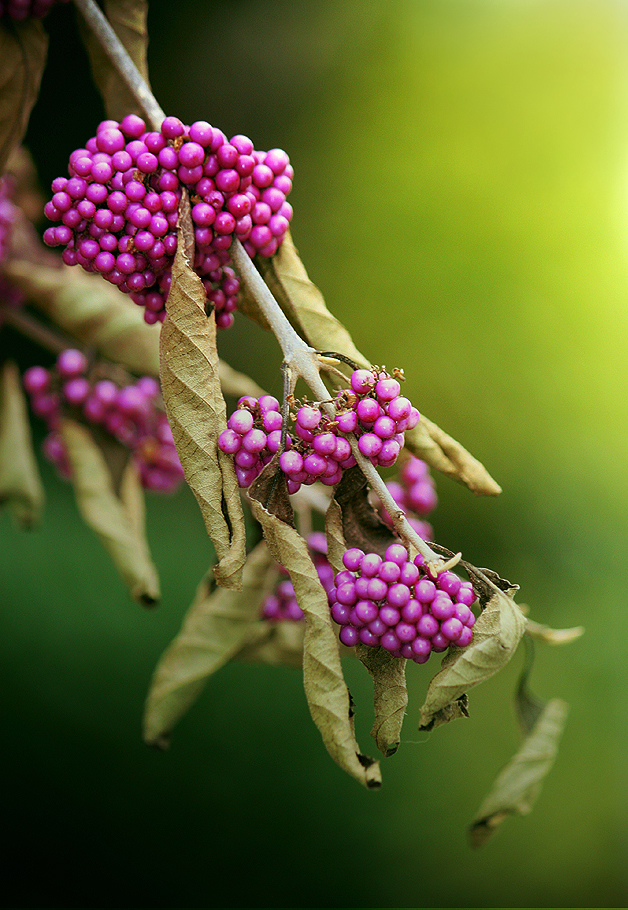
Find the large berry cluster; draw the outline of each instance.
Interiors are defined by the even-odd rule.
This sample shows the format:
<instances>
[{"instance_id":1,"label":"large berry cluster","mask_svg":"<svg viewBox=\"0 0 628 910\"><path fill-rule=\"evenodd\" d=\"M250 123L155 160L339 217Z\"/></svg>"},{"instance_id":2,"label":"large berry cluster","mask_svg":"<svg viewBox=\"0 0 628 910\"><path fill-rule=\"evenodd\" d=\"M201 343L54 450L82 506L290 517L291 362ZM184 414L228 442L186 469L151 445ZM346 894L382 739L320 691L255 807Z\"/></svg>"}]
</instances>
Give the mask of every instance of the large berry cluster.
<instances>
[{"instance_id":1,"label":"large berry cluster","mask_svg":"<svg viewBox=\"0 0 628 910\"><path fill-rule=\"evenodd\" d=\"M129 448L138 467L142 484L148 489L166 492L174 490L181 482L183 474L166 415L155 405L160 393L158 381L148 376L142 377L132 384L120 387L110 379L91 381L87 374L88 360L80 350L66 349L58 356L54 369L48 370L40 366L33 366L26 371L23 378L24 387L29 395L32 411L45 421L49 431L43 442L43 451L47 458L54 463L61 476L68 477L71 472L62 438L58 431L60 417L64 411L80 414L88 422L102 427L125 447Z\"/></svg>"},{"instance_id":2,"label":"large berry cluster","mask_svg":"<svg viewBox=\"0 0 628 910\"><path fill-rule=\"evenodd\" d=\"M475 599L471 583L462 581L454 572L446 571L434 577L427 571L422 555L410 562L405 546L393 543L387 548L384 559L376 553L366 553L358 548L348 549L343 556L344 570L335 575L335 586L328 594L332 619L341 626L339 636L342 643L350 647L360 642L373 647L381 646L397 657L411 659L417 663L426 663L432 651L441 653L451 645L465 647L472 641L475 616L470 608Z\"/></svg>"},{"instance_id":3,"label":"large berry cluster","mask_svg":"<svg viewBox=\"0 0 628 910\"><path fill-rule=\"evenodd\" d=\"M68 0L0 0L0 18L4 16L15 21L23 21L27 19L40 19L44 17L56 3L63 2L68 2Z\"/></svg>"},{"instance_id":4,"label":"large berry cluster","mask_svg":"<svg viewBox=\"0 0 628 910\"><path fill-rule=\"evenodd\" d=\"M57 225L46 230L43 238L49 246L64 246L63 259L69 265L79 264L88 271L99 273L144 308L146 322L163 321L177 242L178 207L183 187L189 191L195 235L195 258L193 266L203 283L208 301L215 308L217 326L224 328L231 326L240 283L230 265L229 247L236 236L250 255L272 256L283 241L293 212L285 197L291 191L293 171L286 153L279 149L259 153L247 137L239 134L228 140L222 132L203 120L186 127L177 117L165 117L160 131L148 131L142 118L130 114L121 121L107 120L99 124L97 135L70 156L68 178L58 177L52 183L53 197L45 206L45 215Z\"/></svg>"},{"instance_id":5,"label":"large berry cluster","mask_svg":"<svg viewBox=\"0 0 628 910\"><path fill-rule=\"evenodd\" d=\"M400 395L400 382L382 369L356 369L351 376L350 387L339 392L335 400L335 414L329 417L318 404L305 404L293 408L290 430L279 460L279 466L286 476L288 493L296 493L302 484L308 485L318 481L330 486L339 483L343 472L356 464L346 433L357 435L359 451L375 465L390 466L394 464L404 443L404 430L414 427L419 419L419 413L407 398ZM222 451L234 457L238 481L241 487L248 487L281 446L282 420L277 399L263 395L259 400L247 396L240 399L236 411L229 417L227 429L220 434L218 444Z\"/></svg>"},{"instance_id":6,"label":"large berry cluster","mask_svg":"<svg viewBox=\"0 0 628 910\"><path fill-rule=\"evenodd\" d=\"M387 481L386 485L396 504L405 514L410 525L423 540L433 540L432 526L423 519L434 510L438 501L434 481L430 473L428 464L415 456L411 456L402 463L399 473L399 479ZM380 515L386 524L392 527L392 519L377 497L374 497Z\"/></svg>"},{"instance_id":7,"label":"large berry cluster","mask_svg":"<svg viewBox=\"0 0 628 910\"><path fill-rule=\"evenodd\" d=\"M262 605L261 614L263 618L273 622L282 621L299 621L304 618L304 614L298 604L292 582L286 577L279 582L274 591L266 597ZM323 588L328 595L334 586L334 574L333 569L327 559L327 544L325 534L321 532L314 532L307 536L307 544ZM279 570L282 574L287 576L287 571L280 565Z\"/></svg>"}]
</instances>

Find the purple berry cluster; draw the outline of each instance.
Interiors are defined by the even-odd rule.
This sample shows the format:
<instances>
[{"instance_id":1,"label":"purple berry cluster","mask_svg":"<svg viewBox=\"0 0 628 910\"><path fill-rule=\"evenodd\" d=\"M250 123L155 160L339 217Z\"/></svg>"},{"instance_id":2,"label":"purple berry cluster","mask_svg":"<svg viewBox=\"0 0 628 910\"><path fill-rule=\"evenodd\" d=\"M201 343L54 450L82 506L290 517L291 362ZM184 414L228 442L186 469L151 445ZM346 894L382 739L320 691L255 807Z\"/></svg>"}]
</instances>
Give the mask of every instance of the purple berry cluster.
<instances>
[{"instance_id":1,"label":"purple berry cluster","mask_svg":"<svg viewBox=\"0 0 628 910\"><path fill-rule=\"evenodd\" d=\"M142 484L147 489L165 492L173 491L184 478L166 415L155 405L160 393L159 383L153 378L145 375L132 384L121 387L109 379L90 380L87 374L88 360L80 350L66 348L58 357L54 368L49 370L39 366L30 367L23 376L24 387L29 395L32 411L45 421L49 431L43 443L44 454L56 467L61 476L69 478L71 471L62 437L57 430L62 412L78 413L88 422L102 427L125 447L129 448L138 467Z\"/></svg>"},{"instance_id":2,"label":"purple berry cluster","mask_svg":"<svg viewBox=\"0 0 628 910\"><path fill-rule=\"evenodd\" d=\"M15 21L24 21L28 19L40 19L44 17L56 3L65 2L69 0L0 0L0 17L6 17Z\"/></svg>"},{"instance_id":3,"label":"purple berry cluster","mask_svg":"<svg viewBox=\"0 0 628 910\"><path fill-rule=\"evenodd\" d=\"M427 661L431 652L442 652L450 646L465 647L472 641L475 618L471 608L475 598L471 583L462 581L454 572L446 571L434 577L427 571L422 555L410 562L405 546L393 543L386 550L385 557L356 548L348 549L343 556L344 570L335 575L335 586L328 594L332 619L341 626L339 637L342 643L350 647L360 642L373 647L381 646L397 657L409 659L421 664Z\"/></svg>"},{"instance_id":4,"label":"purple berry cluster","mask_svg":"<svg viewBox=\"0 0 628 910\"><path fill-rule=\"evenodd\" d=\"M178 209L183 187L189 191L195 235L195 257L193 266L203 283L208 301L215 309L217 326L226 328L232 325L240 283L230 264L229 247L236 236L250 255L272 256L283 241L293 213L286 197L291 190L293 171L286 153L278 148L259 153L247 137L239 134L228 140L222 132L203 120L186 127L177 117L165 117L160 131L147 131L143 119L130 114L121 121L107 120L99 124L96 135L69 157L69 177L57 177L52 184L53 195L43 211L56 225L45 230L44 241L51 246L64 246L62 258L69 265L80 264L86 271L99 273L142 306L147 323L163 322L177 242Z\"/></svg>"},{"instance_id":5,"label":"purple berry cluster","mask_svg":"<svg viewBox=\"0 0 628 910\"><path fill-rule=\"evenodd\" d=\"M405 430L416 425L420 415L408 399L399 395L401 384L382 369L355 369L350 380L351 387L340 392L335 400L336 413L332 416L326 414L318 404L305 404L293 408L293 419L278 464L286 476L288 493L296 493L302 484L308 485L318 481L330 486L338 484L344 471L356 464L346 433L356 434L360 451L375 465L390 466L395 462L403 445ZM240 399L236 410L228 419L228 429L219 434L218 447L234 457L240 487L248 487L281 446L282 421L278 401L271 396L263 396L258 400L247 396Z\"/></svg>"},{"instance_id":6,"label":"purple berry cluster","mask_svg":"<svg viewBox=\"0 0 628 910\"><path fill-rule=\"evenodd\" d=\"M433 540L433 531L431 525L423 519L434 510L438 501L434 481L430 473L428 464L415 456L411 456L402 463L399 473L399 480L391 480L386 483L389 492L398 506L406 515L410 525L423 540ZM379 499L375 497L381 518L390 527L394 526L391 517L383 507Z\"/></svg>"},{"instance_id":7,"label":"purple berry cluster","mask_svg":"<svg viewBox=\"0 0 628 910\"><path fill-rule=\"evenodd\" d=\"M262 605L261 614L263 618L273 622L284 621L298 622L304 618L304 613L298 605L292 583L288 577L279 582L274 592L266 597ZM334 588L334 572L327 559L327 544L325 534L321 532L314 532L307 536L308 547L318 574L320 581L327 595ZM279 569L282 574L287 575L287 571L280 565Z\"/></svg>"}]
</instances>

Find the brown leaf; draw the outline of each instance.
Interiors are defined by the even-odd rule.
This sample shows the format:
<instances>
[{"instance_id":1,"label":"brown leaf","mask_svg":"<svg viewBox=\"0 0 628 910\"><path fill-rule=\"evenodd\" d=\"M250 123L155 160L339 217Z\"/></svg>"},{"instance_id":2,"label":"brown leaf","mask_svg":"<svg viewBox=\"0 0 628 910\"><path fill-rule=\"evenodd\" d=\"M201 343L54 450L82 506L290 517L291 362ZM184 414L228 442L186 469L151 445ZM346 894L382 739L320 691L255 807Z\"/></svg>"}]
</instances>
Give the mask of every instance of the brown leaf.
<instances>
[{"instance_id":1,"label":"brown leaf","mask_svg":"<svg viewBox=\"0 0 628 910\"><path fill-rule=\"evenodd\" d=\"M440 471L455 480L465 485L478 495L499 495L501 488L488 473L482 464L463 448L458 442L443 431L437 425L421 414L421 419L415 428L405 432L405 446L412 454L428 463L433 468Z\"/></svg>"},{"instance_id":2,"label":"brown leaf","mask_svg":"<svg viewBox=\"0 0 628 910\"><path fill-rule=\"evenodd\" d=\"M356 655L366 668L373 679L374 687L374 703L375 719L371 732L381 752L387 757L393 755L399 747L401 731L408 700L405 672L406 660L394 657L382 647L373 648L359 643L356 648Z\"/></svg>"},{"instance_id":3,"label":"brown leaf","mask_svg":"<svg viewBox=\"0 0 628 910\"><path fill-rule=\"evenodd\" d=\"M21 143L26 132L31 111L38 97L40 84L47 57L48 37L41 22L31 19L19 22L3 19L0 23L0 176L4 171L11 154Z\"/></svg>"},{"instance_id":4,"label":"brown leaf","mask_svg":"<svg viewBox=\"0 0 628 910\"><path fill-rule=\"evenodd\" d=\"M103 99L107 117L118 121L130 113L143 114L141 107L122 79L90 29L86 28L81 20L81 33L90 57L93 78ZM147 47L148 43L148 34L146 25L148 8L148 0L105 0L104 11L112 27L138 70L148 85Z\"/></svg>"},{"instance_id":5,"label":"brown leaf","mask_svg":"<svg viewBox=\"0 0 628 910\"><path fill-rule=\"evenodd\" d=\"M259 617L262 602L275 585L277 578L277 568L263 540L250 554L244 566L241 590L215 588L213 574L209 571L198 587L195 598L184 619L181 630L162 656L155 670L147 698L143 726L143 736L147 743L164 747L168 744L171 731L199 696L210 676L241 651L268 637L270 628Z\"/></svg>"},{"instance_id":6,"label":"brown leaf","mask_svg":"<svg viewBox=\"0 0 628 910\"><path fill-rule=\"evenodd\" d=\"M305 628L305 622L282 621L274 623L265 622L267 636L244 647L235 655L234 659L242 662L267 664L275 666L302 667L303 661L303 644Z\"/></svg>"},{"instance_id":7,"label":"brown leaf","mask_svg":"<svg viewBox=\"0 0 628 910\"><path fill-rule=\"evenodd\" d=\"M465 648L450 647L442 663L442 668L430 682L425 703L421 710L420 729L430 729L457 717L466 716L466 694L468 690L489 678L501 669L512 657L525 630L526 618L512 598L486 577L484 573L467 563L462 563L470 574L477 594L480 584L482 588L480 594L485 607L473 627L473 641Z\"/></svg>"},{"instance_id":8,"label":"brown leaf","mask_svg":"<svg viewBox=\"0 0 628 910\"><path fill-rule=\"evenodd\" d=\"M298 603L305 614L306 623L303 656L304 687L311 715L321 734L328 752L338 765L369 789L381 786L381 776L378 762L361 754L354 735L350 697L342 672L338 644L332 624L327 599L305 541L294 528L266 509L259 500L251 497L251 505L254 516L260 523L272 555L289 572Z\"/></svg>"},{"instance_id":9,"label":"brown leaf","mask_svg":"<svg viewBox=\"0 0 628 910\"><path fill-rule=\"evenodd\" d=\"M33 449L27 402L23 391L19 370L15 363L8 361L3 365L0 377L0 504L7 503L17 523L24 528L30 528L39 523L44 503L44 491Z\"/></svg>"},{"instance_id":10,"label":"brown leaf","mask_svg":"<svg viewBox=\"0 0 628 910\"><path fill-rule=\"evenodd\" d=\"M191 268L188 249L194 242L187 196L183 196L180 214L179 241L172 271L172 283L167 302L167 317L162 327L160 339L160 374L164 403L185 477L199 504L207 530L216 550L218 564L213 568L217 582L226 587L240 587L242 567L246 558L244 519L233 461L218 450L218 436L226 427L226 408L220 385L218 355L216 345L216 325L213 311L208 317L205 312L206 295L201 280Z\"/></svg>"},{"instance_id":11,"label":"brown leaf","mask_svg":"<svg viewBox=\"0 0 628 910\"><path fill-rule=\"evenodd\" d=\"M529 812L540 791L543 780L553 765L569 708L561 699L553 699L545 704L535 724L517 752L496 778L492 788L480 807L470 827L469 834L472 847L482 846L504 819L515 814L523 815Z\"/></svg>"},{"instance_id":12,"label":"brown leaf","mask_svg":"<svg viewBox=\"0 0 628 910\"><path fill-rule=\"evenodd\" d=\"M125 366L134 373L155 375L159 374L159 326L144 323L141 308L99 275L86 273L81 267L67 267L60 262L38 262L25 258L21 259L13 258L4 263L4 271L9 281L23 291L30 301L54 323L78 341L95 350L108 359Z\"/></svg>"},{"instance_id":13,"label":"brown leaf","mask_svg":"<svg viewBox=\"0 0 628 910\"><path fill-rule=\"evenodd\" d=\"M87 428L72 420L63 419L60 429L72 470L72 480L78 507L85 522L98 536L134 599L145 606L154 606L160 598L159 583L156 569L152 561L143 528L139 527L137 504L131 507L129 485L132 481L126 478L124 503L116 494L111 474L102 452Z\"/></svg>"}]
</instances>

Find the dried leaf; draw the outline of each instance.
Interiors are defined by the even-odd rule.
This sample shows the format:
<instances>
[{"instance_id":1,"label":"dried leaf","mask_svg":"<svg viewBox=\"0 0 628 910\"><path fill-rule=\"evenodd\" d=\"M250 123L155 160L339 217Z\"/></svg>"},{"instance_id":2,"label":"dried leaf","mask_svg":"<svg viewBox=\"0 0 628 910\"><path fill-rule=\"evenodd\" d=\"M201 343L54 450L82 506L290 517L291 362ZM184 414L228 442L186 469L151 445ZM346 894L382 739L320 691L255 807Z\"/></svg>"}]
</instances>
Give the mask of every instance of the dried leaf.
<instances>
[{"instance_id":1,"label":"dried leaf","mask_svg":"<svg viewBox=\"0 0 628 910\"><path fill-rule=\"evenodd\" d=\"M344 570L344 565L342 561L342 556L347 549L347 545L344 538L342 518L342 510L340 506L332 496L329 502L325 515L325 527L327 543L327 558L335 573Z\"/></svg>"},{"instance_id":2,"label":"dried leaf","mask_svg":"<svg viewBox=\"0 0 628 910\"><path fill-rule=\"evenodd\" d=\"M126 367L133 373L159 375L159 329L156 325L150 326L144 322L141 310L125 295L98 275L88 273L79 267L70 267L48 260L48 264L13 258L4 263L4 271L9 281L23 291L30 301L54 323L83 344L98 351L102 356Z\"/></svg>"},{"instance_id":3,"label":"dried leaf","mask_svg":"<svg viewBox=\"0 0 628 910\"><path fill-rule=\"evenodd\" d=\"M466 486L478 495L499 495L501 488L488 473L482 464L469 453L455 440L422 414L421 419L415 428L405 433L405 447L416 456L427 462L430 466Z\"/></svg>"},{"instance_id":4,"label":"dried leaf","mask_svg":"<svg viewBox=\"0 0 628 910\"><path fill-rule=\"evenodd\" d=\"M179 241L172 271L172 283L167 302L167 317L162 327L160 339L160 374L164 403L185 477L198 501L208 533L214 545L219 562L213 569L217 582L223 586L240 588L242 567L246 558L244 520L233 460L218 450L218 436L226 427L226 408L220 385L215 320L213 311L208 317L205 312L206 295L201 280L191 268L189 256L194 243L188 199L185 195L180 213Z\"/></svg>"},{"instance_id":5,"label":"dried leaf","mask_svg":"<svg viewBox=\"0 0 628 910\"><path fill-rule=\"evenodd\" d=\"M470 827L470 842L475 847L479 847L486 841L504 819L514 814L522 815L529 812L541 788L542 782L554 762L569 707L561 699L553 699L546 703L537 721L517 752L497 777L491 790L480 807Z\"/></svg>"},{"instance_id":6,"label":"dried leaf","mask_svg":"<svg viewBox=\"0 0 628 910\"><path fill-rule=\"evenodd\" d=\"M469 574L484 607L474 626L472 643L464 648L450 647L442 663L441 669L430 682L425 703L421 710L420 729L430 729L458 717L466 716L466 694L468 689L481 683L499 671L512 657L525 630L526 618L510 595L504 592L480 570L467 563L462 563Z\"/></svg>"},{"instance_id":7,"label":"dried leaf","mask_svg":"<svg viewBox=\"0 0 628 910\"><path fill-rule=\"evenodd\" d=\"M265 622L266 632L266 637L250 644L241 649L234 657L237 661L301 668L303 663L303 644L305 628L305 622L281 621L274 623Z\"/></svg>"},{"instance_id":8,"label":"dried leaf","mask_svg":"<svg viewBox=\"0 0 628 910\"><path fill-rule=\"evenodd\" d=\"M373 648L359 643L356 648L356 655L366 668L373 679L374 687L374 705L375 719L371 732L381 752L387 757L393 755L399 747L401 731L408 700L405 671L407 660L397 658L381 647Z\"/></svg>"},{"instance_id":9,"label":"dried leaf","mask_svg":"<svg viewBox=\"0 0 628 910\"><path fill-rule=\"evenodd\" d=\"M132 522L127 515L128 503L124 504L116 494L111 474L102 452L87 428L70 419L63 419L60 429L72 470L72 477L78 508L85 522L99 537L134 599L145 606L154 606L160 597L157 572L150 556L148 545L143 530L138 528L137 512Z\"/></svg>"},{"instance_id":10,"label":"dried leaf","mask_svg":"<svg viewBox=\"0 0 628 910\"><path fill-rule=\"evenodd\" d=\"M168 743L171 731L199 696L210 676L242 650L269 636L268 624L260 620L259 615L262 602L275 585L277 577L277 568L263 540L250 554L244 566L242 587L240 591L214 587L213 573L209 571L198 587L195 599L185 617L180 631L161 658L154 673L145 707L143 735L146 742L164 748Z\"/></svg>"},{"instance_id":11,"label":"dried leaf","mask_svg":"<svg viewBox=\"0 0 628 910\"><path fill-rule=\"evenodd\" d=\"M8 160L11 154L21 143L26 132L31 111L38 97L40 84L47 57L48 37L41 22L30 18L20 23L3 19L0 23L0 175L4 172Z\"/></svg>"},{"instance_id":12,"label":"dried leaf","mask_svg":"<svg viewBox=\"0 0 628 910\"><path fill-rule=\"evenodd\" d=\"M33 449L27 402L23 391L19 370L15 363L7 361L3 366L0 378L0 504L7 504L20 527L30 528L39 523L44 503L44 491Z\"/></svg>"},{"instance_id":13,"label":"dried leaf","mask_svg":"<svg viewBox=\"0 0 628 910\"><path fill-rule=\"evenodd\" d=\"M289 572L299 605L305 614L306 624L303 653L304 686L310 712L322 736L327 750L338 765L369 789L381 786L381 776L378 762L361 754L354 735L350 695L342 673L338 644L332 624L327 599L305 541L292 526L267 509L255 494L267 490L264 478L262 484L249 492L254 516L260 523L272 555ZM265 470L271 476L273 467L269 465ZM274 499L282 498L279 492Z\"/></svg>"},{"instance_id":14,"label":"dried leaf","mask_svg":"<svg viewBox=\"0 0 628 910\"><path fill-rule=\"evenodd\" d=\"M556 645L570 643L583 635L585 630L583 626L574 627L562 629L553 629L546 625L539 624L529 619L527 621L527 632L535 639L549 644Z\"/></svg>"},{"instance_id":15,"label":"dried leaf","mask_svg":"<svg viewBox=\"0 0 628 910\"><path fill-rule=\"evenodd\" d=\"M103 99L108 118L120 120L129 113L143 114L135 96L131 93L90 29L86 28L81 20L81 33L90 57L93 78ZM105 0L104 11L110 24L145 81L148 83L147 49L148 43L147 21L148 5L147 0Z\"/></svg>"}]
</instances>

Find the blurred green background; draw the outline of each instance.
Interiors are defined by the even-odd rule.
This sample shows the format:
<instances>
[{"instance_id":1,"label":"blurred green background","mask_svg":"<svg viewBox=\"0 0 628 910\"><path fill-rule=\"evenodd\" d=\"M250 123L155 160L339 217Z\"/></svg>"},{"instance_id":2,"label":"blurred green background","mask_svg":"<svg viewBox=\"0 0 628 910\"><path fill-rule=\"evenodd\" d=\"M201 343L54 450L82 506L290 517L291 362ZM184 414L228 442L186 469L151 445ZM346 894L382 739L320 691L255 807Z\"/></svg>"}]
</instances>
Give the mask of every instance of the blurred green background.
<instances>
[{"instance_id":1,"label":"blurred green background","mask_svg":"<svg viewBox=\"0 0 628 910\"><path fill-rule=\"evenodd\" d=\"M187 491L149 501L149 538L162 577L163 602L155 612L143 612L129 600L101 548L77 517L71 491L43 467L49 498L43 528L23 535L0 513L5 820L12 846L4 890L8 906L624 906L628 903L627 626L625 566L628 536L627 444L628 240L628 7L624 0L408 0L153 2L149 14L151 77L161 107L185 120L208 119L229 134L245 132L259 148L284 147L295 166L293 237L309 272L362 351L378 363L404 367L412 401L478 457L504 488L497 499L480 499L447 478L437 477L440 504L433 521L438 541L518 583L535 620L557 627L586 625L586 636L564 649L539 646L530 686L539 696L565 698L571 711L557 760L530 817L512 819L479 851L470 850L464 832L496 774L519 745L511 700L523 655L471 695L471 718L419 735L419 709L437 661L408 668L410 699L400 751L383 763L384 787L377 794L364 791L331 762L309 717L299 671L232 664L218 673L177 730L168 753L152 752L139 739L143 700L155 662L174 634L212 555L195 501ZM74 28L70 7L51 13L52 56L28 135L45 186L66 168L69 153L92 135L102 114ZM241 316L219 340L223 357L276 394L280 389L278 347ZM357 738L370 755L371 686L359 663L347 660L346 674L358 705Z\"/></svg>"}]
</instances>

